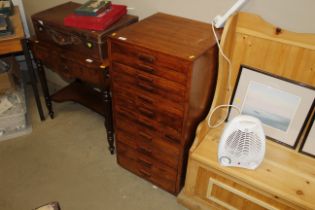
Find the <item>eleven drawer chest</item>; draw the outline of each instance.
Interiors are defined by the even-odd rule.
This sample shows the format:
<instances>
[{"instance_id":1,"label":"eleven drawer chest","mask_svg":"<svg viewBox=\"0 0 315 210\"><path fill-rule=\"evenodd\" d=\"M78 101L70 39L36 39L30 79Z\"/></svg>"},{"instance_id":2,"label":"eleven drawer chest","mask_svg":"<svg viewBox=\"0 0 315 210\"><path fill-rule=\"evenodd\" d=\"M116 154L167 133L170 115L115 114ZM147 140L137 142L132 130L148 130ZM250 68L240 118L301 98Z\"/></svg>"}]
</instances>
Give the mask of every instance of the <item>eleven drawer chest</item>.
<instances>
[{"instance_id":1,"label":"eleven drawer chest","mask_svg":"<svg viewBox=\"0 0 315 210\"><path fill-rule=\"evenodd\" d=\"M189 148L193 140L197 125L207 114L212 101L217 73L217 48L211 30L211 25L188 19L161 13L157 13L139 22L122 29L110 36L108 40L110 67L110 73L113 104L113 116L118 163L124 168L173 194L177 195L183 185Z\"/></svg>"}]
</instances>

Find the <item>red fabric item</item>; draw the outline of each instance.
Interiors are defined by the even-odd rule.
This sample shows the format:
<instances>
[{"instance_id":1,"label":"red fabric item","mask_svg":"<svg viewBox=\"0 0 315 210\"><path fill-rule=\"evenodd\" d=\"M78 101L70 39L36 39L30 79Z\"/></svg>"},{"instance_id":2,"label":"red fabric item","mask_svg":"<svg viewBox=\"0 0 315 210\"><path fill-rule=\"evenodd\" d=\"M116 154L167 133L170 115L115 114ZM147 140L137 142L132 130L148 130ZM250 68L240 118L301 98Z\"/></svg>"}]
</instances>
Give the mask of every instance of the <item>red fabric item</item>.
<instances>
[{"instance_id":1,"label":"red fabric item","mask_svg":"<svg viewBox=\"0 0 315 210\"><path fill-rule=\"evenodd\" d=\"M73 13L69 15L64 18L64 25L66 26L78 28L82 29L97 30L103 30L109 27L114 23L120 19L123 15L127 14L127 7L124 5L114 5L113 3L110 10L97 16L85 16L77 15Z\"/></svg>"}]
</instances>

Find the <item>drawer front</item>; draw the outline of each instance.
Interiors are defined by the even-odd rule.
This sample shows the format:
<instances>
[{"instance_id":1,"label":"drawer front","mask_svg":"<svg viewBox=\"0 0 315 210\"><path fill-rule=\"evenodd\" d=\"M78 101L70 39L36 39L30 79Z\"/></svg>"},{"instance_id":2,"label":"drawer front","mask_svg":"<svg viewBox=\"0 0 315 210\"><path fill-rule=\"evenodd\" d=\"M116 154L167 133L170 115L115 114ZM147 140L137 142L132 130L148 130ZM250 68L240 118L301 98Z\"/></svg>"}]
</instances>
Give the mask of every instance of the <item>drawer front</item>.
<instances>
[{"instance_id":1,"label":"drawer front","mask_svg":"<svg viewBox=\"0 0 315 210\"><path fill-rule=\"evenodd\" d=\"M107 43L105 39L100 42L99 43L96 39L77 32L71 32L61 28L55 27L38 20L33 20L34 29L38 40L44 42L50 43L60 47L67 48L67 50L79 53L83 56L90 58L97 59L101 60L107 57Z\"/></svg>"},{"instance_id":2,"label":"drawer front","mask_svg":"<svg viewBox=\"0 0 315 210\"><path fill-rule=\"evenodd\" d=\"M209 171L199 167L198 172L198 177L201 177L197 181L198 186L204 186L203 189L198 190L197 195L205 201L211 204L213 203L222 207L222 209L241 210L250 210L254 209L261 210L281 210L279 209L291 210L295 209L283 203L275 198L268 197L245 186L241 184L217 174L213 171Z\"/></svg>"},{"instance_id":3,"label":"drawer front","mask_svg":"<svg viewBox=\"0 0 315 210\"><path fill-rule=\"evenodd\" d=\"M49 50L49 48L48 47L44 45L40 45L36 43L31 41L31 49L36 59L40 60L42 62L46 64L44 65L51 69L55 69L58 68L60 61L60 60L59 53L60 55L60 50L56 49L57 50Z\"/></svg>"},{"instance_id":4,"label":"drawer front","mask_svg":"<svg viewBox=\"0 0 315 210\"><path fill-rule=\"evenodd\" d=\"M59 72L61 75L65 73L71 78L74 78L79 79L90 84L100 88L103 88L110 85L106 82L106 78L105 77L106 73L104 69L100 67L101 63L96 61L94 61L91 63L87 62L81 58L81 60L77 60L67 59L70 57L66 55L67 56L61 56L61 63L60 68L57 69L57 71L60 70Z\"/></svg>"},{"instance_id":5,"label":"drawer front","mask_svg":"<svg viewBox=\"0 0 315 210\"><path fill-rule=\"evenodd\" d=\"M155 162L151 162L151 160L145 157L137 155L137 152L128 146L118 141L116 145L117 147L117 151L119 155L117 157L118 163L123 167L143 178L150 181L154 184L172 193L175 193L175 188L177 172L163 164Z\"/></svg>"},{"instance_id":6,"label":"drawer front","mask_svg":"<svg viewBox=\"0 0 315 210\"><path fill-rule=\"evenodd\" d=\"M144 103L135 96L137 94L133 94L128 91L125 92L115 89L114 97L115 103L115 109L120 110L125 110L132 115L136 117L140 115L147 118L155 121L163 125L168 126L176 130L180 133L182 132L183 122L183 112L173 109L173 110L166 107L162 107L158 105L155 106L150 104Z\"/></svg>"},{"instance_id":7,"label":"drawer front","mask_svg":"<svg viewBox=\"0 0 315 210\"><path fill-rule=\"evenodd\" d=\"M78 54L60 48L53 45L47 44L40 42L31 41L31 48L33 53L35 57L39 60L46 66L52 70L57 72L61 76L66 79L74 79L72 78L80 79L97 87L103 88L110 85L106 83L104 69L100 67L102 63L98 60L87 59Z\"/></svg>"},{"instance_id":8,"label":"drawer front","mask_svg":"<svg viewBox=\"0 0 315 210\"><path fill-rule=\"evenodd\" d=\"M134 68L121 64L115 62L112 64L111 75L112 73L113 82L118 84L127 88L127 89L132 88L146 92L147 94L151 94L162 97L160 99L167 99L179 103L184 103L185 99L185 95L186 89L185 87L177 83L152 75L145 74Z\"/></svg>"},{"instance_id":9,"label":"drawer front","mask_svg":"<svg viewBox=\"0 0 315 210\"><path fill-rule=\"evenodd\" d=\"M145 133L150 135L150 137L157 138L160 142L160 140L170 144L170 147L174 149L172 153L174 152L174 154L178 154L179 148L181 148L182 141L181 135L175 135L177 134L173 132L172 133L173 129L169 129L166 127L161 127L155 128L154 126L156 125L148 124L151 122L143 121L141 120L143 119L137 119L132 116L127 114L127 113L122 112L119 111L115 112L116 123L116 127L121 129L125 131L128 131L134 134L140 139L142 139L141 133ZM127 127L122 127L125 126Z\"/></svg>"},{"instance_id":10,"label":"drawer front","mask_svg":"<svg viewBox=\"0 0 315 210\"><path fill-rule=\"evenodd\" d=\"M181 129L175 129L169 126L160 123L155 120L153 120L142 115L130 111L130 109L120 106L118 106L114 105L114 111L117 123L119 123L117 117L120 116L124 118L128 119L137 124L140 129L146 129L151 131L149 132L155 133L159 136L163 138L173 142L177 144L181 144L181 139L182 134ZM114 101L115 105L116 101Z\"/></svg>"},{"instance_id":11,"label":"drawer front","mask_svg":"<svg viewBox=\"0 0 315 210\"><path fill-rule=\"evenodd\" d=\"M128 145L134 149L134 150L138 151L139 155L144 155L164 164L176 170L177 170L179 157L180 153L179 145L174 142L164 139L154 133L150 132L150 130L142 129L136 124L132 124L132 122L125 118L119 117L119 123L116 128L115 133L116 140L124 143Z\"/></svg>"},{"instance_id":12,"label":"drawer front","mask_svg":"<svg viewBox=\"0 0 315 210\"><path fill-rule=\"evenodd\" d=\"M174 170L177 170L178 164L178 157L173 154L169 154L170 151L164 152L167 148L162 148L160 147L164 145L163 144L162 140L160 143L157 139L152 140L152 142L148 143L149 142L145 142L141 139L136 139L135 137L126 135L127 133L121 130L116 131L116 136L117 142L123 143L123 144L127 145L134 150L137 156L137 157L141 157L145 158L150 165L155 164L153 163L158 162L171 168ZM147 139L144 141L148 141Z\"/></svg>"},{"instance_id":13,"label":"drawer front","mask_svg":"<svg viewBox=\"0 0 315 210\"><path fill-rule=\"evenodd\" d=\"M175 102L167 99L165 98L161 98L159 95L151 94L146 91L133 87L115 82L112 83L113 93L113 97L114 99L116 95L120 97L124 97L128 98L125 100L130 100L132 97L132 101L136 101L136 103L140 105L147 106L163 111L169 112L178 116L184 116L184 112L185 108L184 104Z\"/></svg>"},{"instance_id":14,"label":"drawer front","mask_svg":"<svg viewBox=\"0 0 315 210\"><path fill-rule=\"evenodd\" d=\"M123 64L132 66L140 71L144 72L171 80L185 85L187 80L186 75L187 69L189 68L189 64L187 61L183 61L173 57L141 48L137 47L131 47L126 44L122 43L118 43L112 40L111 45L111 58L112 60Z\"/></svg>"}]
</instances>

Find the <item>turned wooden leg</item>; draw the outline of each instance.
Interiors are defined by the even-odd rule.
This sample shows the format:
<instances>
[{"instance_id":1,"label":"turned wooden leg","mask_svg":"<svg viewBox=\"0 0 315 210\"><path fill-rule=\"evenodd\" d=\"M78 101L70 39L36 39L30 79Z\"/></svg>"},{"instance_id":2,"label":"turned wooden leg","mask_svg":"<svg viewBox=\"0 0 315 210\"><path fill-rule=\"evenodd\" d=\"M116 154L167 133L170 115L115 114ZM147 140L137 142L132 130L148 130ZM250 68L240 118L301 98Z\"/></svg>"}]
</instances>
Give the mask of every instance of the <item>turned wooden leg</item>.
<instances>
[{"instance_id":1,"label":"turned wooden leg","mask_svg":"<svg viewBox=\"0 0 315 210\"><path fill-rule=\"evenodd\" d=\"M38 73L40 80L42 88L44 95L46 105L51 119L55 118L54 117L54 114L52 106L52 104L51 100L47 83L46 74L45 76L45 71L42 64L39 60L35 59L35 62L37 67Z\"/></svg>"},{"instance_id":2,"label":"turned wooden leg","mask_svg":"<svg viewBox=\"0 0 315 210\"><path fill-rule=\"evenodd\" d=\"M104 90L103 92L105 108L105 120L104 124L106 128L107 134L107 138L109 146L110 153L113 154L114 154L115 149L114 144L114 132L113 128L112 111L111 100L110 91L108 90Z\"/></svg>"},{"instance_id":3,"label":"turned wooden leg","mask_svg":"<svg viewBox=\"0 0 315 210\"><path fill-rule=\"evenodd\" d=\"M27 66L28 73L30 78L30 82L32 87L36 103L39 114L42 121L45 120L45 119L42 107L40 100L39 92L37 86L36 81L36 77L33 66L29 50L29 40L27 39L22 39L21 41L23 49L23 54L24 52L25 59Z\"/></svg>"}]
</instances>

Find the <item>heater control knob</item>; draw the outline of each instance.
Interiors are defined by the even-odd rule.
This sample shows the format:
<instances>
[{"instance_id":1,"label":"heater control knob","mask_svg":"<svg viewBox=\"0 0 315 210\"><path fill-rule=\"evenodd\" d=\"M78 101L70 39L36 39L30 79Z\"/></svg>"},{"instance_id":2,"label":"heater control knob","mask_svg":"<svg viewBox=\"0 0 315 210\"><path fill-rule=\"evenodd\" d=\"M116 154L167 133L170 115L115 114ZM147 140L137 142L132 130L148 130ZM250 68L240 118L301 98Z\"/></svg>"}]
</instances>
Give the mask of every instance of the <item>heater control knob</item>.
<instances>
[{"instance_id":1,"label":"heater control knob","mask_svg":"<svg viewBox=\"0 0 315 210\"><path fill-rule=\"evenodd\" d=\"M220 163L224 165L228 165L231 164L231 159L230 158L226 156L222 156L221 158L220 156Z\"/></svg>"}]
</instances>

